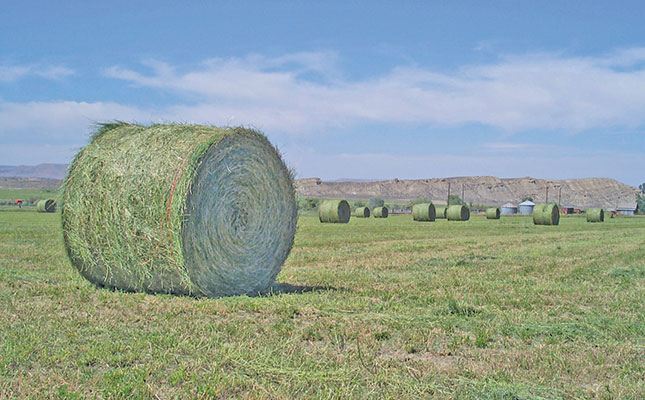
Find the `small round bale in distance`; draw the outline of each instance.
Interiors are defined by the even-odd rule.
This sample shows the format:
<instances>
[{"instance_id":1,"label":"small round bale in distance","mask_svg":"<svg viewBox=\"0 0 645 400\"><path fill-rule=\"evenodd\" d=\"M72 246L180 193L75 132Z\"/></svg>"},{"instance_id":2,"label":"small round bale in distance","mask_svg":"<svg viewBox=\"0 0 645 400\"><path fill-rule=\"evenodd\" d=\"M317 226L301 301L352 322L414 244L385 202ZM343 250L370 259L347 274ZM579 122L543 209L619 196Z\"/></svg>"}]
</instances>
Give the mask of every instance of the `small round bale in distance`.
<instances>
[{"instance_id":1,"label":"small round bale in distance","mask_svg":"<svg viewBox=\"0 0 645 400\"><path fill-rule=\"evenodd\" d=\"M292 176L277 151L261 133L250 129L177 124L144 126L123 123L103 124L89 144L75 156L64 182L61 220L64 239L70 260L83 276L97 285L131 291L215 297L263 292L270 287L291 249L296 229L297 211Z\"/></svg>"},{"instance_id":2,"label":"small round bale in distance","mask_svg":"<svg viewBox=\"0 0 645 400\"><path fill-rule=\"evenodd\" d=\"M486 211L486 218L489 219L500 219L500 216L501 212L499 207L493 207L491 208L487 208Z\"/></svg>"},{"instance_id":3,"label":"small round bale in distance","mask_svg":"<svg viewBox=\"0 0 645 400\"><path fill-rule=\"evenodd\" d=\"M604 222L604 210L601 208L591 208L587 210L586 214L586 218L587 222Z\"/></svg>"},{"instance_id":4,"label":"small round bale in distance","mask_svg":"<svg viewBox=\"0 0 645 400\"><path fill-rule=\"evenodd\" d=\"M435 206L435 215L436 219L446 219L446 215L447 207L443 206Z\"/></svg>"},{"instance_id":5,"label":"small round bale in distance","mask_svg":"<svg viewBox=\"0 0 645 400\"><path fill-rule=\"evenodd\" d=\"M373 217L376 218L387 218L389 214L389 211L387 207L383 206L381 207L375 207L373 210Z\"/></svg>"},{"instance_id":6,"label":"small round bale in distance","mask_svg":"<svg viewBox=\"0 0 645 400\"><path fill-rule=\"evenodd\" d=\"M37 212L46 213L54 213L56 210L56 201L52 199L42 199L44 200L39 200L36 205L36 208Z\"/></svg>"},{"instance_id":7,"label":"small round bale in distance","mask_svg":"<svg viewBox=\"0 0 645 400\"><path fill-rule=\"evenodd\" d=\"M354 216L360 218L366 218L370 217L370 211L369 207L359 207L355 209Z\"/></svg>"},{"instance_id":8,"label":"small round bale in distance","mask_svg":"<svg viewBox=\"0 0 645 400\"><path fill-rule=\"evenodd\" d=\"M470 210L464 205L452 205L447 208L446 213L446 218L450 221L468 221L470 217Z\"/></svg>"},{"instance_id":9,"label":"small round bale in distance","mask_svg":"<svg viewBox=\"0 0 645 400\"><path fill-rule=\"evenodd\" d=\"M347 223L350 219L350 208L349 203L345 200L324 200L319 206L319 219L321 223Z\"/></svg>"},{"instance_id":10,"label":"small round bale in distance","mask_svg":"<svg viewBox=\"0 0 645 400\"><path fill-rule=\"evenodd\" d=\"M436 215L435 208L432 203L422 203L413 205L412 212L413 220L416 221L432 222L435 221Z\"/></svg>"},{"instance_id":11,"label":"small round bale in distance","mask_svg":"<svg viewBox=\"0 0 645 400\"><path fill-rule=\"evenodd\" d=\"M558 225L560 217L559 211L559 207L555 204L539 204L534 207L533 212L533 221L535 225Z\"/></svg>"}]
</instances>

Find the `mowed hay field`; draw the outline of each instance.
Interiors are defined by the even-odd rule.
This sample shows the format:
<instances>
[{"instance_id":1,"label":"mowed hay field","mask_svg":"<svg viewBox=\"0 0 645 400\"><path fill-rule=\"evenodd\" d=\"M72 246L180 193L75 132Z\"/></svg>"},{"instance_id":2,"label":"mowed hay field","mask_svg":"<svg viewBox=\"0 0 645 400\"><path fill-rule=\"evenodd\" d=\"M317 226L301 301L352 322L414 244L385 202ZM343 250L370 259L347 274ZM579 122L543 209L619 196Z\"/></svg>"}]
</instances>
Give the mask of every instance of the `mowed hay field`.
<instances>
[{"instance_id":1,"label":"mowed hay field","mask_svg":"<svg viewBox=\"0 0 645 400\"><path fill-rule=\"evenodd\" d=\"M125 293L98 289L82 278L67 261L59 229L60 214L0 211L0 398L162 398L475 398L479 399L586 398L638 399L645 397L645 218L617 218L591 225L582 217L562 217L559 226L534 226L531 217L503 217L493 221L474 215L469 222L412 222L412 216L391 215L388 219L351 219L348 224L320 224L317 216L300 216L294 248L278 278L277 294L261 297L236 297L209 299Z\"/></svg>"}]
</instances>

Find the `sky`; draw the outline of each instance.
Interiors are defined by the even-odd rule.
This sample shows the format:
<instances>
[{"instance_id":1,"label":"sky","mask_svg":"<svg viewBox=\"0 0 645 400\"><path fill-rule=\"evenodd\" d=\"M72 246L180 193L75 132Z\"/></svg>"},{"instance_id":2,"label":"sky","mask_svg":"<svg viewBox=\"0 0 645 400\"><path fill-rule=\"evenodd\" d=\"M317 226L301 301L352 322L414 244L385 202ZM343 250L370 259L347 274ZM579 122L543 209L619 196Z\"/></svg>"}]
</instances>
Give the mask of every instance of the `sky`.
<instances>
[{"instance_id":1,"label":"sky","mask_svg":"<svg viewBox=\"0 0 645 400\"><path fill-rule=\"evenodd\" d=\"M606 176L634 186L645 181L645 2L601 1L538 2L532 1L228 1L206 2L149 1L24 1L3 1L0 14L0 165L67 163L88 140L97 123L117 120L147 124L176 122L249 127L261 130L281 151L287 164L302 178L411 179L479 175L560 179Z\"/></svg>"}]
</instances>

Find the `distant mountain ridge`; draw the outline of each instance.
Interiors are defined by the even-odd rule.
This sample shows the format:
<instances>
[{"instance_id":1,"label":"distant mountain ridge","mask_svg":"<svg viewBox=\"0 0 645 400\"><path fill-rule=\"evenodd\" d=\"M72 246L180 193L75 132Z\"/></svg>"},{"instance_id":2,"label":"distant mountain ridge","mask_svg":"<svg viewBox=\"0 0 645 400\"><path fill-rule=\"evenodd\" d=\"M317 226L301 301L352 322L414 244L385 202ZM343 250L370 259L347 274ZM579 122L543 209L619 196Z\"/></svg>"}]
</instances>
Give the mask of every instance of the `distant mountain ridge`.
<instances>
[{"instance_id":1,"label":"distant mountain ridge","mask_svg":"<svg viewBox=\"0 0 645 400\"><path fill-rule=\"evenodd\" d=\"M635 207L636 194L641 192L636 188L609 178L592 178L557 180L538 179L530 177L518 178L501 178L489 176L475 176L410 180L397 179L382 181L359 182L335 181L322 181L319 177L296 180L296 190L299 195L305 197L334 198L363 198L378 197L386 199L409 199L421 197L427 198L439 203L444 203L448 195L448 182L451 186L451 193L463 197L468 202L490 204L519 203L523 197L532 197L536 203L546 202L546 188L549 187L549 202L557 202L561 191L560 204L583 208L594 207L613 208L617 207L626 208Z\"/></svg>"},{"instance_id":2,"label":"distant mountain ridge","mask_svg":"<svg viewBox=\"0 0 645 400\"><path fill-rule=\"evenodd\" d=\"M606 208L623 207L635 207L635 199L639 189L608 178L593 178L558 180L537 179L532 177L516 178L501 178L489 176L474 176L409 180L400 179L385 180L349 179L339 179L332 181L323 181L319 178L300 179L295 181L296 190L299 195L305 197L334 198L362 198L379 197L387 199L408 199L424 197L440 203L447 198L448 183L451 183L451 193L461 196L463 188L465 201L469 202L491 204L518 203L523 197L532 197L536 203L545 202L547 185L549 189L549 201L557 201L560 188L562 188L560 204L584 208L589 207L602 207ZM17 184L27 187L43 186L57 186L59 182L39 182L38 179L57 181L63 180L67 172L67 164L46 163L33 166L0 166L0 178L28 178L0 182L0 187L13 187Z\"/></svg>"},{"instance_id":3,"label":"distant mountain ridge","mask_svg":"<svg viewBox=\"0 0 645 400\"><path fill-rule=\"evenodd\" d=\"M0 177L29 178L36 178L47 179L62 180L66 174L68 164L43 163L33 166L29 165L9 166L0 165Z\"/></svg>"}]
</instances>

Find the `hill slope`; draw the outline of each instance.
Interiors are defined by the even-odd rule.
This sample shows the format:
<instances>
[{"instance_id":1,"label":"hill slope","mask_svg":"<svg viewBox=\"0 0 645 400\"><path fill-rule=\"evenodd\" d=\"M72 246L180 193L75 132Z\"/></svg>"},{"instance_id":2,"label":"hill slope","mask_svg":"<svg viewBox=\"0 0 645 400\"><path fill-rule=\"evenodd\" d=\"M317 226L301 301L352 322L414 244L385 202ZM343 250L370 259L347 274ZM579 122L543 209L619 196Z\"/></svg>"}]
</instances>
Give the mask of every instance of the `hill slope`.
<instances>
[{"instance_id":1,"label":"hill slope","mask_svg":"<svg viewBox=\"0 0 645 400\"><path fill-rule=\"evenodd\" d=\"M38 178L62 180L66 174L67 170L67 164L41 164L33 166L29 165L13 166L4 166L0 165L0 177L27 178Z\"/></svg>"},{"instance_id":2,"label":"hill slope","mask_svg":"<svg viewBox=\"0 0 645 400\"><path fill-rule=\"evenodd\" d=\"M608 178L594 178L559 180L547 180L528 177L503 179L490 176L480 176L411 180L395 180L367 182L326 182L316 178L296 180L296 189L298 194L305 197L338 198L360 198L379 197L389 199L410 199L418 197L424 197L437 201L445 201L448 193L448 183L451 183L451 193L461 196L463 185L464 199L469 202L492 204L517 203L524 197L531 196L536 203L545 202L547 185L549 189L549 200L553 202L558 200L558 191L561 186L561 204L584 208L589 207L630 207L635 205L635 196L639 189Z\"/></svg>"}]
</instances>

